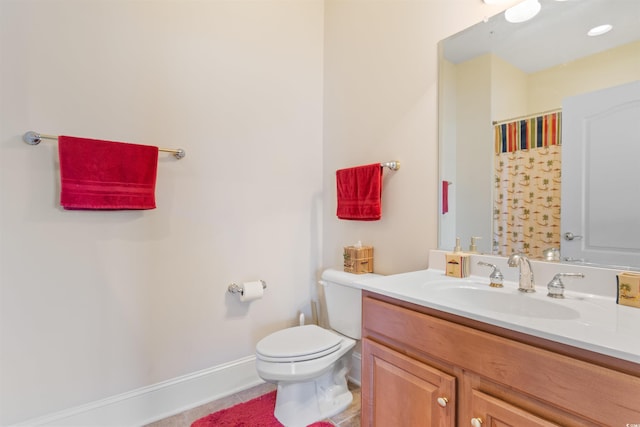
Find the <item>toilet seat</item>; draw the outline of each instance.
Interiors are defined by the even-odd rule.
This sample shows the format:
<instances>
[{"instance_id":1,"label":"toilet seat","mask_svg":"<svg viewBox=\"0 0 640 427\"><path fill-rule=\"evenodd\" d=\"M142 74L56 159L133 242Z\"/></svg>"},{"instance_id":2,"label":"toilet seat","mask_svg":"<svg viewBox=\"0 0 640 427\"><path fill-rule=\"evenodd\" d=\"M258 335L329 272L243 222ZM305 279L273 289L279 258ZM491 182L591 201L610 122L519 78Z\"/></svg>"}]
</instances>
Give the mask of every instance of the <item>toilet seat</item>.
<instances>
[{"instance_id":1,"label":"toilet seat","mask_svg":"<svg viewBox=\"0 0 640 427\"><path fill-rule=\"evenodd\" d=\"M273 333L259 341L256 347L256 354L259 359L270 362L294 362L312 360L328 355L336 351L340 348L342 341L342 337L334 333L315 325L304 325L285 329Z\"/></svg>"}]
</instances>

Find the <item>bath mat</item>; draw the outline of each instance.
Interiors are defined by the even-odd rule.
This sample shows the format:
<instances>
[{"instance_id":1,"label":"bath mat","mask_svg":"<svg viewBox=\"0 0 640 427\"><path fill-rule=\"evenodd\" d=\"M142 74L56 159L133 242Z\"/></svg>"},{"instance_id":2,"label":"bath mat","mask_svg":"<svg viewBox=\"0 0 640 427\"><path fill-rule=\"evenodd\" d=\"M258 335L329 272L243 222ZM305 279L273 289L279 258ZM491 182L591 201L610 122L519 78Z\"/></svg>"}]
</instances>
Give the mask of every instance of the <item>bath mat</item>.
<instances>
[{"instance_id":1,"label":"bath mat","mask_svg":"<svg viewBox=\"0 0 640 427\"><path fill-rule=\"evenodd\" d=\"M191 427L284 427L275 417L273 413L275 407L276 391L271 392L254 399L211 414L197 420L191 424ZM334 427L333 424L325 422L317 422L308 427Z\"/></svg>"}]
</instances>

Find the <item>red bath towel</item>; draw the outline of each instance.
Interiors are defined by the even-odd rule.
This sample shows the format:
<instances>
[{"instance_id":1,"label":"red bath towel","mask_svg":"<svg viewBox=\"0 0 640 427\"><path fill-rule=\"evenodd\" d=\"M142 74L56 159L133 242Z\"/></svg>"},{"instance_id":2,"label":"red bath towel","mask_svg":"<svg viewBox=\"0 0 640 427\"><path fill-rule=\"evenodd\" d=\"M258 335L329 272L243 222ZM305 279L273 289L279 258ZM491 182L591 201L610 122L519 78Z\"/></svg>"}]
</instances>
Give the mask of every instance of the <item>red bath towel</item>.
<instances>
[{"instance_id":1,"label":"red bath towel","mask_svg":"<svg viewBox=\"0 0 640 427\"><path fill-rule=\"evenodd\" d=\"M379 220L381 216L382 169L380 163L373 164L338 170L336 173L337 191L337 215L339 219L358 220Z\"/></svg>"},{"instance_id":2,"label":"red bath towel","mask_svg":"<svg viewBox=\"0 0 640 427\"><path fill-rule=\"evenodd\" d=\"M158 147L63 136L58 136L61 183L61 206L68 209L110 210L155 209L155 190L158 156Z\"/></svg>"}]
</instances>

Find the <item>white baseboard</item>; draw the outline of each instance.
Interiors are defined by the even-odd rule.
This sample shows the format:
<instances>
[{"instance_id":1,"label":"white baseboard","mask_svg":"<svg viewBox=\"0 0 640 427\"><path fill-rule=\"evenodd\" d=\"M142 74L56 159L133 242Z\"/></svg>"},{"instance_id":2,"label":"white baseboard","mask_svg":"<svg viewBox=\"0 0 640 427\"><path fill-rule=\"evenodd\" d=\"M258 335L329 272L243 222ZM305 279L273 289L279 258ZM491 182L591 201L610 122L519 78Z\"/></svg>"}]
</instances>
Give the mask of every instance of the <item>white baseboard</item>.
<instances>
[{"instance_id":1,"label":"white baseboard","mask_svg":"<svg viewBox=\"0 0 640 427\"><path fill-rule=\"evenodd\" d=\"M16 424L14 427L28 426L105 427L142 426L215 400L263 383L255 371L255 355L245 358L152 385L111 397Z\"/></svg>"}]
</instances>

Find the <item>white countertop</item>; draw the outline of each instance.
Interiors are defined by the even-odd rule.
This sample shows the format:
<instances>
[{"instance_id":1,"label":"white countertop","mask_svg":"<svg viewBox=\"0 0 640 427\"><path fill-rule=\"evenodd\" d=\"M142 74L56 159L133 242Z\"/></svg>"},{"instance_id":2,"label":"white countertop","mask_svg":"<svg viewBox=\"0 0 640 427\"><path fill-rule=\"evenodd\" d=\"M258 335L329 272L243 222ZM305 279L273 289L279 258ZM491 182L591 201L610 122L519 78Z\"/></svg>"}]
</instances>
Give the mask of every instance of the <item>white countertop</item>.
<instances>
[{"instance_id":1,"label":"white countertop","mask_svg":"<svg viewBox=\"0 0 640 427\"><path fill-rule=\"evenodd\" d=\"M517 282L504 281L504 288L490 288L487 276L473 276L463 279L450 278L440 269L428 269L413 272L383 276L368 276L356 281L355 285L360 288L408 302L542 338L633 362L640 363L640 308L617 305L614 297L565 290L565 299L548 298L546 286L537 286L535 293L525 294L517 290ZM482 296L485 303L479 303L478 296ZM460 288L458 292L449 288ZM467 291L471 296L465 297Z\"/></svg>"}]
</instances>

